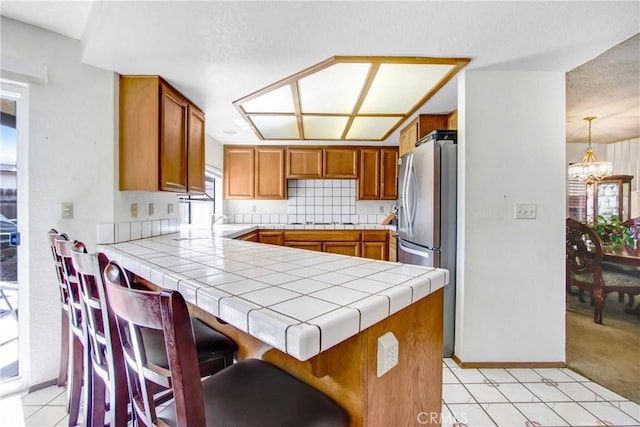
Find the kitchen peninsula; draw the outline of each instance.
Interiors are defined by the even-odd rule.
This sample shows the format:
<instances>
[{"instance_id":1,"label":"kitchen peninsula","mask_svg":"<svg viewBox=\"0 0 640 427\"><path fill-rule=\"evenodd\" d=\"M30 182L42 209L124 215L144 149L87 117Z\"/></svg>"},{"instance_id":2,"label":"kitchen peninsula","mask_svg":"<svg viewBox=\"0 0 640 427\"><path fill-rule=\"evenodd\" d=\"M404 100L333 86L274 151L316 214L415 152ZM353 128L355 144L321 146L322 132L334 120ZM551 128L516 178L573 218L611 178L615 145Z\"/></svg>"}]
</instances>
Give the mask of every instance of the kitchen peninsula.
<instances>
[{"instance_id":1,"label":"kitchen peninsula","mask_svg":"<svg viewBox=\"0 0 640 427\"><path fill-rule=\"evenodd\" d=\"M213 231L188 229L172 234L99 247L109 258L117 261L138 280L152 287L163 287L180 291L189 303L192 313L234 339L239 344L238 359L258 358L271 362L329 395L348 411L354 426L414 425L429 419L436 425L441 406L442 342L442 289L448 282L448 270L436 269L243 241L232 239L252 230L252 226L234 226ZM398 364L379 378L377 370L378 338L391 331L399 343Z\"/></svg>"}]
</instances>

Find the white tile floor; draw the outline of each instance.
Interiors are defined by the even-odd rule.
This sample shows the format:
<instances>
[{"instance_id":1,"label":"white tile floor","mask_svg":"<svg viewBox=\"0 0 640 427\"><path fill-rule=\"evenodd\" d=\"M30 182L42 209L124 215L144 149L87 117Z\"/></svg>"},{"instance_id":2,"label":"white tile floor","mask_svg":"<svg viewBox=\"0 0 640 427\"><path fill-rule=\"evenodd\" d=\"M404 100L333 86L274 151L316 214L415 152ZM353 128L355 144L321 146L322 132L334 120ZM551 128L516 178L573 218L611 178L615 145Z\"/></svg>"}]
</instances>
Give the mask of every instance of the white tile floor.
<instances>
[{"instance_id":1,"label":"white tile floor","mask_svg":"<svg viewBox=\"0 0 640 427\"><path fill-rule=\"evenodd\" d=\"M450 359L443 359L443 392L442 427L474 427L497 426L513 427L554 426L640 426L640 406L575 373L569 369L461 369ZM63 388L53 386L22 396L17 395L0 400L0 426L62 426L68 423L65 407L66 396ZM418 414L416 424L429 425L429 414Z\"/></svg>"}]
</instances>

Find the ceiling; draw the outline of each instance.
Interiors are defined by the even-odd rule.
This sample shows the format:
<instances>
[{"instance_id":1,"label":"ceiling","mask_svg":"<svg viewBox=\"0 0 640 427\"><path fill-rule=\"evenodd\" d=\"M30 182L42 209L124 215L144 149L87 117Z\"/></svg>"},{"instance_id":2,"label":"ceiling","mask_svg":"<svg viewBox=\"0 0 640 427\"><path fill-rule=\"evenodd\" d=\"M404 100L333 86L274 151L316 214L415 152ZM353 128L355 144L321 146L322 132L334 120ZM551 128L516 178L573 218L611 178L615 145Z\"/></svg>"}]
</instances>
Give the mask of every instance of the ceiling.
<instances>
[{"instance_id":1,"label":"ceiling","mask_svg":"<svg viewBox=\"0 0 640 427\"><path fill-rule=\"evenodd\" d=\"M82 41L82 62L124 74L160 74L207 113L207 134L224 144L260 143L258 138L237 120L242 118L233 105L234 101L336 55L448 57L472 58L465 70L553 71L567 72L567 142L585 142L587 125L581 118L591 115L600 117L593 124L593 143L612 142L640 136L640 1L503 2L424 1L418 2L342 1L136 1L4 1L0 2L0 13L4 16L53 31ZM455 77L420 108L417 113L444 114L457 108L457 81ZM383 144L395 145L399 141L397 130Z\"/></svg>"}]
</instances>

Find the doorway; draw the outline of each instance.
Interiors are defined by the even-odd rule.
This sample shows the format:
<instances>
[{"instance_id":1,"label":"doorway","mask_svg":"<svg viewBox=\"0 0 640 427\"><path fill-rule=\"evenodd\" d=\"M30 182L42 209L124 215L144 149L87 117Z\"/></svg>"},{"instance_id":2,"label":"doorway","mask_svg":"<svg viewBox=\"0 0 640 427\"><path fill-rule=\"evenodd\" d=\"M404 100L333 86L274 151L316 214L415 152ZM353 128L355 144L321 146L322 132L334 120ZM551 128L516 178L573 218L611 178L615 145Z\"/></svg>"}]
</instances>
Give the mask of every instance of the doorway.
<instances>
[{"instance_id":1,"label":"doorway","mask_svg":"<svg viewBox=\"0 0 640 427\"><path fill-rule=\"evenodd\" d=\"M26 289L20 289L19 282L27 283L23 268L18 264L24 249L20 247L20 231L27 223L23 224L25 216L21 205L24 201L19 189L23 180L19 171L20 159L25 157L26 144L25 144L27 116L26 110L27 94L27 85L2 80L0 91L0 390L6 391L21 386L25 367L20 365L21 354L24 355L25 347L20 335L24 335L25 318L25 309L20 307L25 303Z\"/></svg>"}]
</instances>

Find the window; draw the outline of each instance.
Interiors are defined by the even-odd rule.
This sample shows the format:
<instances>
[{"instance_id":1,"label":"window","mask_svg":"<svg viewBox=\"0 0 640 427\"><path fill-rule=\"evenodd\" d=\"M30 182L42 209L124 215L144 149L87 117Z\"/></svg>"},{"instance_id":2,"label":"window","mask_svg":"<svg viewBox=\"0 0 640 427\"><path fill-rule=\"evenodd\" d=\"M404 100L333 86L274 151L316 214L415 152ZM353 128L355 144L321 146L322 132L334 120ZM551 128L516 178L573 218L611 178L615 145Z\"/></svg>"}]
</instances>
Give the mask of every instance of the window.
<instances>
[{"instance_id":1,"label":"window","mask_svg":"<svg viewBox=\"0 0 640 427\"><path fill-rule=\"evenodd\" d=\"M207 228L211 227L211 220L216 214L216 190L219 186L219 182L221 175L217 169L207 166L205 174L205 193L202 195L184 195L179 198L179 206L180 224L190 225L198 227Z\"/></svg>"}]
</instances>

